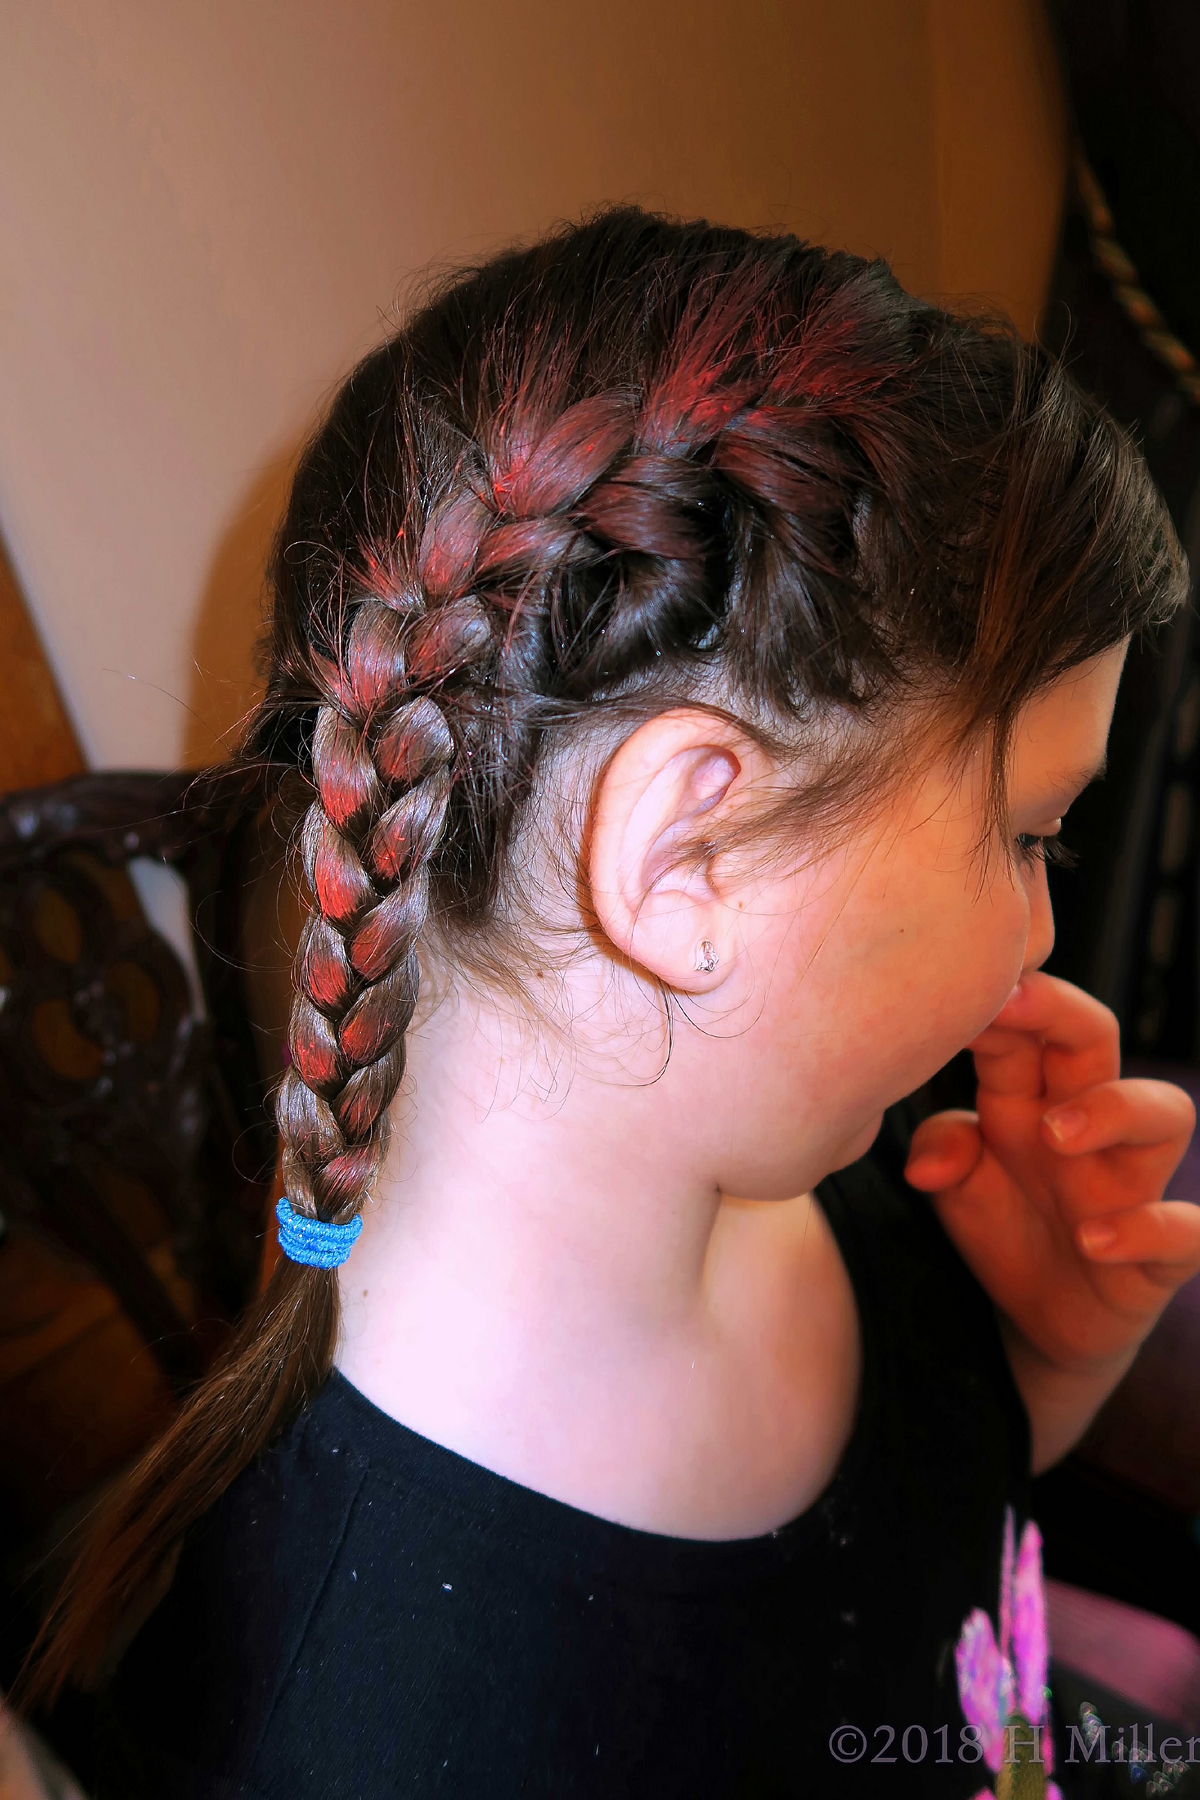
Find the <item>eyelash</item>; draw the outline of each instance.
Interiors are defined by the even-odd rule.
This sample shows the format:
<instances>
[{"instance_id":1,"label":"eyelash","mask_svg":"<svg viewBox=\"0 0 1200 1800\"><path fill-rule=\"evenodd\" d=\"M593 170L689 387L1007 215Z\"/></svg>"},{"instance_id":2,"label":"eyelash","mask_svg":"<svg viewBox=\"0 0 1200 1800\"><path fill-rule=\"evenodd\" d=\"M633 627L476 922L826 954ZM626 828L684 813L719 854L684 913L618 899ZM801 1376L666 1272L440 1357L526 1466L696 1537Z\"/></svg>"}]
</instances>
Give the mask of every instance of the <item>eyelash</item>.
<instances>
[{"instance_id":1,"label":"eyelash","mask_svg":"<svg viewBox=\"0 0 1200 1800\"><path fill-rule=\"evenodd\" d=\"M1019 834L1016 840L1019 857L1027 868L1034 868L1039 862L1065 868L1073 867L1078 859L1057 836L1040 836L1033 834Z\"/></svg>"}]
</instances>

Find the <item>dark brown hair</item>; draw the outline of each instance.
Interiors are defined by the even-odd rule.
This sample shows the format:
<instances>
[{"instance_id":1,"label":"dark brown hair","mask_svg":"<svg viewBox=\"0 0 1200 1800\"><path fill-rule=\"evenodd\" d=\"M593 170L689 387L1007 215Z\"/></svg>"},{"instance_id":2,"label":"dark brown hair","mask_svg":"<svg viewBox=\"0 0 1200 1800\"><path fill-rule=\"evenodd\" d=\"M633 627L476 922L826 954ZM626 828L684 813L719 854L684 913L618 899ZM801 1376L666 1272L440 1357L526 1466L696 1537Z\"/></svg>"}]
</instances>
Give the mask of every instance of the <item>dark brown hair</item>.
<instances>
[{"instance_id":1,"label":"dark brown hair","mask_svg":"<svg viewBox=\"0 0 1200 1800\"><path fill-rule=\"evenodd\" d=\"M852 716L870 744L866 787L895 770L888 723L933 694L963 737L993 725L998 772L1016 711L1052 678L1166 614L1183 596L1182 558L1164 508L1128 438L1056 365L1001 325L962 320L906 295L883 265L778 237L670 221L622 208L457 277L347 380L301 462L276 548L267 689L246 754L299 767L312 785L301 850L313 903L298 952L290 1066L277 1104L288 1192L298 1213L343 1223L358 1214L379 1161L418 992L417 941L428 928L468 959L497 932L511 845L536 775L562 734L635 699L645 709L714 690L748 728L787 743L818 714ZM45 1635L33 1688L44 1696L95 1666L114 1625L181 1536L327 1377L338 1328L335 1274L283 1261L226 1355L105 1511Z\"/></svg>"}]
</instances>

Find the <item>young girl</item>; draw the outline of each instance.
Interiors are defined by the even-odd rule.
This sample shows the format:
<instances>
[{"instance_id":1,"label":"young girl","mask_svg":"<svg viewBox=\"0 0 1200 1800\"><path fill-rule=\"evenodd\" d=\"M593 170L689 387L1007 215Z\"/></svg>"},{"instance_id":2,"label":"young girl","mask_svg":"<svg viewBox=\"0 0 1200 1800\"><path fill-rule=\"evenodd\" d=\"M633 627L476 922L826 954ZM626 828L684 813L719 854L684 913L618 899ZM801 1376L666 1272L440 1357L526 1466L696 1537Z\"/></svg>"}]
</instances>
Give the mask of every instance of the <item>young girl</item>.
<instances>
[{"instance_id":1,"label":"young girl","mask_svg":"<svg viewBox=\"0 0 1200 1800\"><path fill-rule=\"evenodd\" d=\"M290 1067L278 1101L286 1171L279 1266L230 1353L102 1520L41 1667L42 1688L98 1670L174 1576L109 1682L103 1795L171 1797L632 1796L1050 1793L1069 1775L1047 1729L1046 1650L1029 1474L1065 1452L1123 1372L1173 1289L1200 1267L1200 1212L1161 1198L1193 1123L1187 1097L1164 1083L1120 1080L1115 1021L1089 997L1038 972L1053 938L1042 857L1073 797L1098 773L1127 640L1181 602L1182 555L1129 441L1058 369L1006 331L953 318L902 293L883 265L777 238L614 211L456 280L350 377L302 462L277 549L268 688L250 748L312 782L301 841L311 907L298 953ZM979 1110L925 1119L895 1107L967 1044L976 1054Z\"/></svg>"}]
</instances>

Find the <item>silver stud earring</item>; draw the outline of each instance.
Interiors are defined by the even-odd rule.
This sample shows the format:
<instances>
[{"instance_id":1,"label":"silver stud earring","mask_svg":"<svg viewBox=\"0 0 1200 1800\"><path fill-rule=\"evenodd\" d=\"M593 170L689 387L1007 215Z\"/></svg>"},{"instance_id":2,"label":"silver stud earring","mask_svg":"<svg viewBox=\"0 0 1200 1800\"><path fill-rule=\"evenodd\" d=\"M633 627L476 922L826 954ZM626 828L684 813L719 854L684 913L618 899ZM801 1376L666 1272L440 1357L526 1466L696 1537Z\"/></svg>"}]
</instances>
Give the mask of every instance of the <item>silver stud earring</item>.
<instances>
[{"instance_id":1,"label":"silver stud earring","mask_svg":"<svg viewBox=\"0 0 1200 1800\"><path fill-rule=\"evenodd\" d=\"M704 939L698 945L696 955L696 971L708 974L714 972L718 965L719 957L714 945L710 940Z\"/></svg>"}]
</instances>

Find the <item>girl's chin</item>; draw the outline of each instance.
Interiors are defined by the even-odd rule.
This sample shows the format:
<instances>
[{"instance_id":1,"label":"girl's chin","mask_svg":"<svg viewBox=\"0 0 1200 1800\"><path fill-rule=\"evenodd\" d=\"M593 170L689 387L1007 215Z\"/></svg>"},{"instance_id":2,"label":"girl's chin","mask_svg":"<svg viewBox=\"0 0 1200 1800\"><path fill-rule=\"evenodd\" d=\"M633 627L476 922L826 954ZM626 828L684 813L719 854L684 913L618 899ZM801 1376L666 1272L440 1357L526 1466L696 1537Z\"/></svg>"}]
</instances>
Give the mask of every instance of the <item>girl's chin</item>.
<instances>
[{"instance_id":1,"label":"girl's chin","mask_svg":"<svg viewBox=\"0 0 1200 1800\"><path fill-rule=\"evenodd\" d=\"M731 1184L718 1182L718 1191L728 1199L765 1201L773 1203L792 1199L811 1190L823 1176L849 1166L867 1153L877 1137L884 1116L882 1108L874 1113L859 1127L825 1152L828 1159L820 1164L821 1172L815 1178L811 1161L806 1167L798 1163L795 1174L789 1177L786 1173L774 1182L768 1174L759 1180L747 1179Z\"/></svg>"},{"instance_id":2,"label":"girl's chin","mask_svg":"<svg viewBox=\"0 0 1200 1800\"><path fill-rule=\"evenodd\" d=\"M839 1154L839 1160L831 1167L835 1169L845 1167L858 1160L868 1152L875 1140L882 1125L883 1110L872 1114L868 1121L856 1132L845 1140Z\"/></svg>"}]
</instances>

